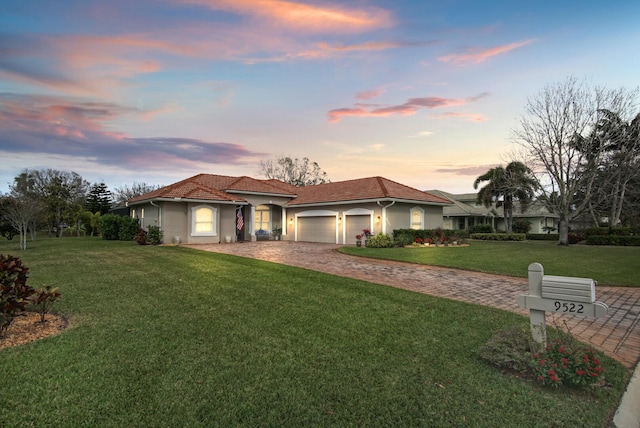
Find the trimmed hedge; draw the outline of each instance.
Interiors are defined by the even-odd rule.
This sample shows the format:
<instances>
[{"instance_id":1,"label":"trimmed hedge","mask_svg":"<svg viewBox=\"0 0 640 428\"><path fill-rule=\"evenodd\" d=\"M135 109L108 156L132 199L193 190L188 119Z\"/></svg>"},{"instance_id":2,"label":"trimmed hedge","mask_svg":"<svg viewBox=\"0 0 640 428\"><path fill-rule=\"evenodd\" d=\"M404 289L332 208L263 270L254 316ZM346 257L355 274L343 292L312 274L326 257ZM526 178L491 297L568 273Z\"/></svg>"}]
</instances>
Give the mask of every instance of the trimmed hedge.
<instances>
[{"instance_id":1,"label":"trimmed hedge","mask_svg":"<svg viewBox=\"0 0 640 428\"><path fill-rule=\"evenodd\" d=\"M609 235L609 227L591 227L584 230L584 236L588 237L591 236L602 236ZM611 235L624 236L630 236L633 234L632 228L628 227L616 227L611 230Z\"/></svg>"},{"instance_id":2,"label":"trimmed hedge","mask_svg":"<svg viewBox=\"0 0 640 428\"><path fill-rule=\"evenodd\" d=\"M586 241L587 245L601 245L624 246L640 246L640 236L611 235L591 235L586 237Z\"/></svg>"},{"instance_id":3,"label":"trimmed hedge","mask_svg":"<svg viewBox=\"0 0 640 428\"><path fill-rule=\"evenodd\" d=\"M526 238L526 234L522 233L475 233L471 235L471 239L483 240L504 241L524 241Z\"/></svg>"},{"instance_id":4,"label":"trimmed hedge","mask_svg":"<svg viewBox=\"0 0 640 428\"><path fill-rule=\"evenodd\" d=\"M470 237L468 231L464 230L438 229L397 229L393 231L393 238L398 246L402 246L409 245L414 242L416 238L420 238L424 241L430 238L436 241L439 233L443 233L450 240L454 237L458 239L462 239Z\"/></svg>"},{"instance_id":5,"label":"trimmed hedge","mask_svg":"<svg viewBox=\"0 0 640 428\"><path fill-rule=\"evenodd\" d=\"M526 239L529 240L556 241L560 240L559 239L559 234L555 233L530 233L526 234Z\"/></svg>"}]
</instances>

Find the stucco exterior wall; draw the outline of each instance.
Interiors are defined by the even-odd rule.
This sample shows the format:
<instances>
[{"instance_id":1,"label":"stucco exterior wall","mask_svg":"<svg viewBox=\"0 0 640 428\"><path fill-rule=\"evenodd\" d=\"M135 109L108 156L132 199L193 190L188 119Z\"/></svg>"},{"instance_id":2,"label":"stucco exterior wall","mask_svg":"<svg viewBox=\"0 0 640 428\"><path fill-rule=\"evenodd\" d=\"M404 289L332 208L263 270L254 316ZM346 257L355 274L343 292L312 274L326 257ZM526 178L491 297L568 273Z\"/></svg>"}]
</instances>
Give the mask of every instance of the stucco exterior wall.
<instances>
[{"instance_id":1,"label":"stucco exterior wall","mask_svg":"<svg viewBox=\"0 0 640 428\"><path fill-rule=\"evenodd\" d=\"M163 234L163 243L175 243L188 242L187 236L189 223L187 223L187 203L182 203L164 202L160 204L162 210L161 227Z\"/></svg>"},{"instance_id":2,"label":"stucco exterior wall","mask_svg":"<svg viewBox=\"0 0 640 428\"><path fill-rule=\"evenodd\" d=\"M283 239L290 240L296 240L297 216L312 214L319 211L324 211L323 216L327 216L327 212L335 213L337 220L338 244L355 244L355 235L360 233L363 225L370 229L373 235L383 232L391 235L395 229L405 229L411 227L411 220L410 209L418 206L424 210L424 228L434 228L442 226L442 207L438 206L398 203L386 208L386 215L383 215L383 206L373 203L359 204L329 205L318 207L296 207L287 209L285 218L287 232ZM359 229L354 232L356 223ZM334 235L332 230L331 235Z\"/></svg>"}]
</instances>

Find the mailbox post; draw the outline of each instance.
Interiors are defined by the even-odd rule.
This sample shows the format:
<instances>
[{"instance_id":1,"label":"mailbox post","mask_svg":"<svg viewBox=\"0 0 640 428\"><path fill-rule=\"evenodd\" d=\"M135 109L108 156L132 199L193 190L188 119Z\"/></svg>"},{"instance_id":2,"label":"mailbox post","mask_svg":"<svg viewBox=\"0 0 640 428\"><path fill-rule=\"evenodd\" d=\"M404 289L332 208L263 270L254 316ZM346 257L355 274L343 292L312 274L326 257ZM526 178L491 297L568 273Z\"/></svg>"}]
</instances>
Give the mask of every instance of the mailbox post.
<instances>
[{"instance_id":1,"label":"mailbox post","mask_svg":"<svg viewBox=\"0 0 640 428\"><path fill-rule=\"evenodd\" d=\"M529 294L517 296L518 307L529 309L532 338L539 348L544 348L546 344L546 330L545 315L546 311L563 314L587 317L601 317L607 314L608 308L606 304L595 300L595 281L591 279L544 275L544 267L538 263L532 263L528 268Z\"/></svg>"}]
</instances>

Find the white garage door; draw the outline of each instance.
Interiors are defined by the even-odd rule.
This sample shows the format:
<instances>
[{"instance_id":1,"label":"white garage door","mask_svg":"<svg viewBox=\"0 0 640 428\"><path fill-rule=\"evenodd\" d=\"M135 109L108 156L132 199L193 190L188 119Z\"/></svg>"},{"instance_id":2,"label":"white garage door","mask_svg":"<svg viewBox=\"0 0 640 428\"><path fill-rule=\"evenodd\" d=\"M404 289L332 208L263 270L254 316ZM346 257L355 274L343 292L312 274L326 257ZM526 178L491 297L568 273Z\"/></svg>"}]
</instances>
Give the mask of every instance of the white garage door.
<instances>
[{"instance_id":1,"label":"white garage door","mask_svg":"<svg viewBox=\"0 0 640 428\"><path fill-rule=\"evenodd\" d=\"M299 217L297 225L298 227L297 240L300 241L330 243L335 243L336 241L335 216L322 216L320 217Z\"/></svg>"},{"instance_id":2,"label":"white garage door","mask_svg":"<svg viewBox=\"0 0 640 428\"><path fill-rule=\"evenodd\" d=\"M355 244L356 240L356 235L361 235L364 228L370 228L371 220L370 215L347 215L346 218L346 244Z\"/></svg>"}]
</instances>

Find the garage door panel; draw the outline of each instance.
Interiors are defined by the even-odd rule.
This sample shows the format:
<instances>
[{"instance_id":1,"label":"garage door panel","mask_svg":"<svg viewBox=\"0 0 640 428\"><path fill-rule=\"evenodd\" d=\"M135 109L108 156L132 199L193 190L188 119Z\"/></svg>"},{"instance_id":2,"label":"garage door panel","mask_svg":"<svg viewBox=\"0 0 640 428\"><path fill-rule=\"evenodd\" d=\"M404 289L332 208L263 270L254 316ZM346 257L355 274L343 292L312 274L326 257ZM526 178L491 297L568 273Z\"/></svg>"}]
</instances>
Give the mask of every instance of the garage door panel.
<instances>
[{"instance_id":1,"label":"garage door panel","mask_svg":"<svg viewBox=\"0 0 640 428\"><path fill-rule=\"evenodd\" d=\"M355 236L361 234L364 228L370 228L371 218L369 215L350 215L345 217L346 219L346 244L355 244L356 240Z\"/></svg>"},{"instance_id":2,"label":"garage door panel","mask_svg":"<svg viewBox=\"0 0 640 428\"><path fill-rule=\"evenodd\" d=\"M298 220L298 231L297 240L301 241L329 243L335 243L336 240L335 217L322 216L318 217L300 217Z\"/></svg>"}]
</instances>

